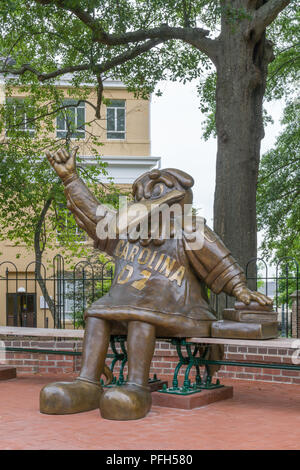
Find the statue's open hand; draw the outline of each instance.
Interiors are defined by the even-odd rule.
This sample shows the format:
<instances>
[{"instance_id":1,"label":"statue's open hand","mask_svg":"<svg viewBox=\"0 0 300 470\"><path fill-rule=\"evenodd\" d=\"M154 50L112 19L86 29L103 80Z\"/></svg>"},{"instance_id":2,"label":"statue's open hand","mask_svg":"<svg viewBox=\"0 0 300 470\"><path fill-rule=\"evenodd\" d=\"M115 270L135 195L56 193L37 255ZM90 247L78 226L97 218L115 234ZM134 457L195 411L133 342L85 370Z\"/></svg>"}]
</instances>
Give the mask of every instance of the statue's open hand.
<instances>
[{"instance_id":1,"label":"statue's open hand","mask_svg":"<svg viewBox=\"0 0 300 470\"><path fill-rule=\"evenodd\" d=\"M245 286L247 285L241 284L236 286L233 290L232 294L237 300L242 302L246 304L247 305L252 301L256 301L261 305L270 305L273 303L271 299L265 295L261 293L254 291L252 291Z\"/></svg>"},{"instance_id":2,"label":"statue's open hand","mask_svg":"<svg viewBox=\"0 0 300 470\"><path fill-rule=\"evenodd\" d=\"M52 154L48 151L46 151L46 155L50 163L53 167L60 178L64 181L72 175L76 173L76 154L78 150L76 146L70 154L66 149L63 148L57 151L56 153Z\"/></svg>"}]
</instances>

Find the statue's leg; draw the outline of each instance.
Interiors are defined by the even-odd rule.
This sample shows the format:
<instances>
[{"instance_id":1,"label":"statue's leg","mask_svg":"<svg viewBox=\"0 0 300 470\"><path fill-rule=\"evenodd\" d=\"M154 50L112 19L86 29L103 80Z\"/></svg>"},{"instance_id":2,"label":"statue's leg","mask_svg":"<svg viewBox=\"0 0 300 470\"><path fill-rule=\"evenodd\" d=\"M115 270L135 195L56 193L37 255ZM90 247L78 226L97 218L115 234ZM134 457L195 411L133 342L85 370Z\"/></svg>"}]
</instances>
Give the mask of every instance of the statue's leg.
<instances>
[{"instance_id":1,"label":"statue's leg","mask_svg":"<svg viewBox=\"0 0 300 470\"><path fill-rule=\"evenodd\" d=\"M130 420L142 418L147 414L151 407L151 393L148 384L150 366L154 351L155 345L155 326L146 323L137 321L131 321L128 326L127 346L128 358L128 381L125 385L113 387L104 392L100 399L100 409L102 417L106 419L117 420Z\"/></svg>"},{"instance_id":2,"label":"statue's leg","mask_svg":"<svg viewBox=\"0 0 300 470\"><path fill-rule=\"evenodd\" d=\"M89 317L87 323L84 336L82 356L82 362L80 374L78 379L99 383L102 372L103 373L107 350L109 345L111 328L110 324L107 320L103 320L99 318Z\"/></svg>"},{"instance_id":3,"label":"statue's leg","mask_svg":"<svg viewBox=\"0 0 300 470\"><path fill-rule=\"evenodd\" d=\"M83 344L82 365L79 377L73 382L57 382L46 385L40 392L40 412L48 414L69 414L92 410L98 408L100 396L102 392L102 388L100 385L100 377L103 371L110 337L110 325L108 321L96 318L89 317L87 323L85 331Z\"/></svg>"}]
</instances>

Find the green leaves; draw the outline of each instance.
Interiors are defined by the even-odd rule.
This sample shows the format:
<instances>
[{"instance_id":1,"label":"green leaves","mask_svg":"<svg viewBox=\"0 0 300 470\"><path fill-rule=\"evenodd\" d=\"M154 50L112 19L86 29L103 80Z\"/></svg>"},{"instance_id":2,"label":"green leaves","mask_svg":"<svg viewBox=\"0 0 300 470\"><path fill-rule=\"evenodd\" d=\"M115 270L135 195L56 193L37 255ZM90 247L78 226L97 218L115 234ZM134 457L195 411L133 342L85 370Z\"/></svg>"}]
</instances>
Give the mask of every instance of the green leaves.
<instances>
[{"instance_id":1,"label":"green leaves","mask_svg":"<svg viewBox=\"0 0 300 470\"><path fill-rule=\"evenodd\" d=\"M289 96L293 95L295 88L295 84L299 78L300 54L299 29L300 29L300 11L295 1L292 1L290 5L286 7L268 29L268 36L272 41L274 45L275 60L269 64L266 96L267 100L284 98L289 100Z\"/></svg>"},{"instance_id":2,"label":"green leaves","mask_svg":"<svg viewBox=\"0 0 300 470\"><path fill-rule=\"evenodd\" d=\"M283 131L277 139L275 147L262 157L258 185L257 194L258 228L264 231L264 240L262 246L263 254L269 257L273 256L277 260L285 256L291 256L299 258L300 246L300 135L299 119L300 113L300 103L298 99L289 103L286 107L282 121L285 127Z\"/></svg>"},{"instance_id":3,"label":"green leaves","mask_svg":"<svg viewBox=\"0 0 300 470\"><path fill-rule=\"evenodd\" d=\"M193 41L188 44L180 40L160 38L159 34L134 41L113 42L114 46L103 44L97 41L101 35L121 39L128 33L158 30L163 25L195 32L194 28L210 28L210 38L219 37L214 43L219 45L224 40L224 25L230 25L232 32L228 40L235 39L236 31L243 32L248 27L254 11L254 2L237 2L206 0L67 0L9 0L0 4L0 50L3 57L2 66L8 80L9 72L15 72L15 78L10 78L6 93L10 93L16 83L20 86L20 94L27 96L26 110L35 109L30 121L36 138L31 139L29 131L17 134L17 127L10 137L9 143L1 145L0 156L3 160L2 178L9 183L11 189L3 190L2 200L4 219L13 213L16 220L22 220L28 207L33 207L34 214L40 214L44 203L50 195L53 200L53 212L64 196L57 180L42 164L34 166L34 156L41 155L48 147L54 150L64 142L55 138L55 119L60 114L68 114L63 104L65 96L61 90L55 86L55 82L66 70L70 73L73 87L68 97L77 100L88 100L89 85L98 86L98 96L101 100L99 81L109 78L122 80L136 96L147 98L160 80L187 81L198 80L199 106L207 118L203 132L204 138L215 135L216 83L215 67L210 59L197 48L199 43ZM273 40L276 58L269 66L269 76L266 95L267 99L281 98L290 99L293 94L299 66L299 45L296 40L299 29L299 13L293 0L267 30L267 38ZM275 150L263 159L258 201L266 200L268 208L265 212L260 201L260 213L266 215L260 220L273 227L276 237L282 237L277 228L280 218L276 202L282 196L273 194L278 185L288 193L286 185L292 177L279 171L275 185L268 184L267 167L271 170L277 158L283 158L293 145L282 138ZM118 64L108 66L99 78L99 69L149 40L154 40L156 46L128 61L118 60ZM90 137L90 153L96 156L100 143L91 132ZM30 240L30 231L21 224L9 233L13 237L23 226L23 231L20 236ZM218 54L231 53L232 48L216 47ZM283 217L291 213L287 202L283 202ZM0 112L0 129L4 129L5 119L4 110ZM232 71L226 79L235 81L234 60ZM73 145L70 137L62 135L67 146ZM72 116L69 120L74 124L73 135L77 136L75 120ZM216 62L216 58L209 47L205 50ZM91 131L91 123L85 123L85 133ZM98 175L85 175L92 183ZM244 73L250 73L252 63L248 64ZM286 219L286 226L292 225L292 219ZM51 224L51 230L55 230L55 218ZM273 222L268 218L268 214L274 214ZM14 208L19 200L19 212ZM246 35L242 34L239 40L244 41ZM5 165L9 171L5 175ZM5 230L10 231L7 223ZM271 119L265 115L265 121ZM11 126L15 125L15 116Z\"/></svg>"},{"instance_id":4,"label":"green leaves","mask_svg":"<svg viewBox=\"0 0 300 470\"><path fill-rule=\"evenodd\" d=\"M68 135L62 138L57 138L56 122L58 115L63 111L67 113L69 108L76 112L78 102L88 105L85 101L89 91L85 87L75 88L69 91L70 101L66 100L63 91L52 84L42 85L37 83L23 84L15 89L15 80L8 82L5 90L8 97L5 103L0 106L0 126L3 136L0 143L0 240L11 240L15 243L39 250L41 254L47 249L64 250L71 260L73 255L84 256L88 250L85 244L81 244L82 236L71 214L65 213L66 234L58 240L57 232L61 221L61 205L65 208L66 203L62 184L44 156L46 150L54 151L63 145L70 147L77 145L76 138L71 140ZM85 141L85 149L87 153L94 156L96 165L90 166L81 165L81 159L78 157L78 171L100 199L107 189L99 184L106 169L99 156L99 149L102 144L99 138L92 133L92 122L80 122L85 117L80 113L75 125L83 125L88 136ZM12 97L22 95L22 99Z\"/></svg>"},{"instance_id":5,"label":"green leaves","mask_svg":"<svg viewBox=\"0 0 300 470\"><path fill-rule=\"evenodd\" d=\"M32 71L27 71L19 77L22 83L36 86L42 74L48 74L66 67L71 68L85 66L87 70L73 71L72 80L75 87L85 83L97 85L97 67L134 48L137 44L127 44L108 47L95 41L95 34L92 30L94 24L98 27L97 31L103 31L116 37L129 32L158 28L163 24L173 27L182 28L209 27L211 37L218 35L221 27L221 19L230 24L234 32L238 28L246 28L253 15L254 7L247 2L239 2L235 5L231 2L207 0L104 0L69 0L65 2L59 1L9 0L0 11L0 26L2 33L0 40L0 47L3 57L13 57L16 63L6 68L18 70L26 63L30 64ZM186 82L195 79L199 80L200 106L208 112L207 129L203 129L205 138L214 133L215 91L214 67L210 60L196 48L177 40L169 40L127 62L113 66L105 72L104 80L108 75L112 78L121 79L136 96L148 97L160 80L176 80ZM297 54L297 33L299 29L299 11L296 7L296 2L292 1L268 29L268 36L275 44L276 59L270 66L267 94L268 99L280 97L291 91L299 65L299 51Z\"/></svg>"}]
</instances>

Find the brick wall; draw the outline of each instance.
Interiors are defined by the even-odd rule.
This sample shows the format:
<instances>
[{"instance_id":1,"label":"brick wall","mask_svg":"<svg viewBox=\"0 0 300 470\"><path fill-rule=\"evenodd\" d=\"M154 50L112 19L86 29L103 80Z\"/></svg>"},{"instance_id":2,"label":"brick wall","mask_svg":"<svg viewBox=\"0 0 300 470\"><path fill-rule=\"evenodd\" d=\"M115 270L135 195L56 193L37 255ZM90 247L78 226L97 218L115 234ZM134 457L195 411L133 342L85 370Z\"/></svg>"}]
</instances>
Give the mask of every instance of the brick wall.
<instances>
[{"instance_id":1,"label":"brick wall","mask_svg":"<svg viewBox=\"0 0 300 470\"><path fill-rule=\"evenodd\" d=\"M300 337L300 290L293 292L293 294L289 297L293 300L292 305L292 337L295 338Z\"/></svg>"},{"instance_id":2,"label":"brick wall","mask_svg":"<svg viewBox=\"0 0 300 470\"><path fill-rule=\"evenodd\" d=\"M300 371L246 367L226 366L221 367L216 376L221 379L224 378L250 380L269 382L276 382L294 384L300 384ZM225 346L225 355L224 359L242 362L242 361L249 362L273 363L292 364L292 354L296 351L292 349L271 348L267 347L263 348L259 347L241 346L228 346ZM159 376L171 376L178 361L175 346L169 343L161 342L157 342L156 348L152 363L151 372L155 373ZM185 367L183 367L178 375L183 376L185 371Z\"/></svg>"},{"instance_id":3,"label":"brick wall","mask_svg":"<svg viewBox=\"0 0 300 470\"><path fill-rule=\"evenodd\" d=\"M5 356L5 364L16 366L18 375L37 373L53 373L57 374L75 372L79 370L81 358L79 357L61 354L57 355L53 354L22 352L12 352L6 351ZM0 341L4 341L6 347L10 347L42 349L54 349L70 351L80 350L82 345L82 341L61 341L29 339L23 338L19 340L11 339L5 339L0 337Z\"/></svg>"},{"instance_id":4,"label":"brick wall","mask_svg":"<svg viewBox=\"0 0 300 470\"><path fill-rule=\"evenodd\" d=\"M80 369L81 357L75 356L47 354L6 352L6 364L16 366L18 375L37 373L51 373L55 374L68 373L78 373ZM300 371L295 371L271 369L263 369L248 367L222 366L216 377L221 379L225 378L296 384L300 384ZM291 349L281 349L267 347L233 346L225 346L225 358L229 360L251 362L280 363L292 364L292 359L291 357L295 350ZM157 341L156 347L151 366L150 374L151 378L155 373L159 377L171 377L178 360L175 346L167 342L161 341ZM63 341L43 340L24 338L17 340L10 338L0 338L7 347L39 348L50 349L56 349L70 351L80 351L82 347L82 341ZM183 377L186 367L182 367L179 375ZM110 365L111 359L107 359L107 364ZM119 371L119 365L114 370ZM125 376L127 373L127 368L125 368ZM112 353L111 349L107 352Z\"/></svg>"},{"instance_id":5,"label":"brick wall","mask_svg":"<svg viewBox=\"0 0 300 470\"><path fill-rule=\"evenodd\" d=\"M287 349L266 347L234 346L226 346L225 355L226 359L234 361L257 362L261 362L269 364L292 364L292 356L296 349ZM221 378L228 378L269 382L276 382L294 384L300 384L300 371L273 369L266 369L250 367L246 367L223 366L221 370L218 372L217 376Z\"/></svg>"}]
</instances>

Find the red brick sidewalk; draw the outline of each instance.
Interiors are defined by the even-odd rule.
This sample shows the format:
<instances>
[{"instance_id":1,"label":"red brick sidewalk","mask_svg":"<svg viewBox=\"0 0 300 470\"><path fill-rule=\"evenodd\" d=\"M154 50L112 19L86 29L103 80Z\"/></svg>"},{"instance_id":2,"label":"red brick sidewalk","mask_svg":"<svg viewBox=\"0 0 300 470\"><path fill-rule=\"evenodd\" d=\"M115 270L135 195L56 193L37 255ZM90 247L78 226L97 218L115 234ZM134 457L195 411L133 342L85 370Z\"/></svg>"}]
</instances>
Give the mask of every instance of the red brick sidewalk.
<instances>
[{"instance_id":1,"label":"red brick sidewalk","mask_svg":"<svg viewBox=\"0 0 300 470\"><path fill-rule=\"evenodd\" d=\"M103 420L97 410L78 415L58 416L43 415L39 413L39 391L44 384L56 380L71 380L71 378L31 376L0 382L0 449L112 449L116 450L149 449L274 449L300 449L300 387L296 385L287 385L224 380L226 384L234 386L234 398L190 411L154 407L145 419L132 422L120 422Z\"/></svg>"}]
</instances>

